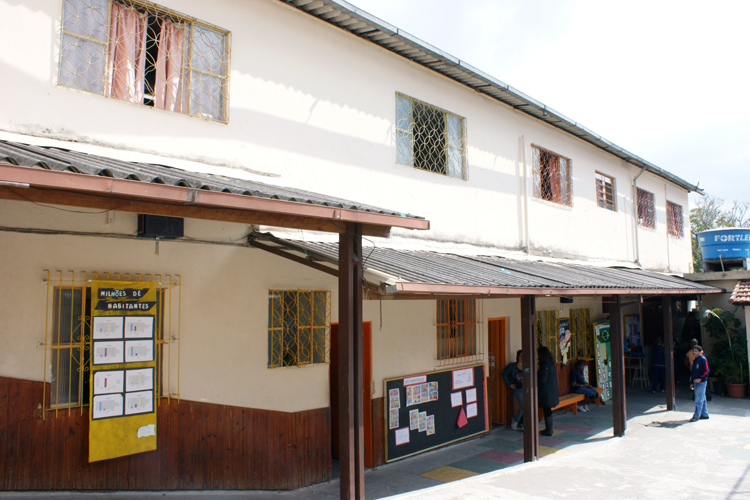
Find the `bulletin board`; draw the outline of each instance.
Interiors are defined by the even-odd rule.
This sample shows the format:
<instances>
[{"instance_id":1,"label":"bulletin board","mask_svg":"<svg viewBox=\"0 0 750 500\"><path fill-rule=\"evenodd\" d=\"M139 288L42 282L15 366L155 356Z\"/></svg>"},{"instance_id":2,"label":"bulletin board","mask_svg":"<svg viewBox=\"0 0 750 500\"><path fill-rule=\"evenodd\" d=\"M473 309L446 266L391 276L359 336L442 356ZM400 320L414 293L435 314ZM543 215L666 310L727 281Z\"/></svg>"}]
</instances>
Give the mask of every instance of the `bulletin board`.
<instances>
[{"instance_id":1,"label":"bulletin board","mask_svg":"<svg viewBox=\"0 0 750 500\"><path fill-rule=\"evenodd\" d=\"M385 410L386 462L391 462L477 435L488 431L485 366L481 364L385 380Z\"/></svg>"},{"instance_id":2,"label":"bulletin board","mask_svg":"<svg viewBox=\"0 0 750 500\"><path fill-rule=\"evenodd\" d=\"M157 282L92 281L92 293L90 349L89 463L157 449L156 430L156 362L158 317L156 319Z\"/></svg>"}]
</instances>

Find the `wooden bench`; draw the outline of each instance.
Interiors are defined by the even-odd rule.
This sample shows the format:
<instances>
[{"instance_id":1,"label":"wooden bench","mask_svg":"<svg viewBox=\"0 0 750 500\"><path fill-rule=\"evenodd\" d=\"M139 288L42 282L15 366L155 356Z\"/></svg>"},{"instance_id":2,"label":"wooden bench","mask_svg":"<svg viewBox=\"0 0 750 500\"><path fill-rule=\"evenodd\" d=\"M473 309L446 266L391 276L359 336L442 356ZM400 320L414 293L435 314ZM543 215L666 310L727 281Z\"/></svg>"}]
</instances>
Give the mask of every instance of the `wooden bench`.
<instances>
[{"instance_id":1,"label":"wooden bench","mask_svg":"<svg viewBox=\"0 0 750 500\"><path fill-rule=\"evenodd\" d=\"M560 396L559 400L559 404L550 409L554 411L562 408L565 414L570 408L576 416L578 409L577 405L585 399L583 394L574 393L571 393ZM543 418L543 410L540 406L538 409L538 418L541 422Z\"/></svg>"},{"instance_id":2,"label":"wooden bench","mask_svg":"<svg viewBox=\"0 0 750 500\"><path fill-rule=\"evenodd\" d=\"M559 395L560 401L558 405L552 408L552 412L561 408L566 414L568 410L572 410L575 416L578 412L578 406L586 397L582 394L571 392L570 381L570 375L574 367L574 361L571 361L564 367L557 363ZM538 412L539 421L543 420L543 410L539 407ZM604 403L599 396L595 402L597 406ZM600 396L604 389L600 388L592 388L597 390ZM590 372L593 365L593 362L590 366Z\"/></svg>"}]
</instances>

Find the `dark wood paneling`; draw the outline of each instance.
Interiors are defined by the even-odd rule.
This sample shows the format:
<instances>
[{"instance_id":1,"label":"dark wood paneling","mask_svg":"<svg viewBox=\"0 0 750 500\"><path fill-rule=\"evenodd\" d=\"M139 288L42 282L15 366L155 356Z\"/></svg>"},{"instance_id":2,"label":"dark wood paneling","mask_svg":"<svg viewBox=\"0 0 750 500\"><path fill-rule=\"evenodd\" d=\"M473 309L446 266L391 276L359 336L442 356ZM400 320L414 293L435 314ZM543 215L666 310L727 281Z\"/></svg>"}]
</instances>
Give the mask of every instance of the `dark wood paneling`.
<instances>
[{"instance_id":1,"label":"dark wood paneling","mask_svg":"<svg viewBox=\"0 0 750 500\"><path fill-rule=\"evenodd\" d=\"M97 490L254 489L287 490L331 480L330 408L325 408L294 413L277 412L188 401L160 402L157 411L157 450L88 464L88 408L47 413L45 420L39 410L43 392L49 388L41 383L0 377L0 490Z\"/></svg>"}]
</instances>

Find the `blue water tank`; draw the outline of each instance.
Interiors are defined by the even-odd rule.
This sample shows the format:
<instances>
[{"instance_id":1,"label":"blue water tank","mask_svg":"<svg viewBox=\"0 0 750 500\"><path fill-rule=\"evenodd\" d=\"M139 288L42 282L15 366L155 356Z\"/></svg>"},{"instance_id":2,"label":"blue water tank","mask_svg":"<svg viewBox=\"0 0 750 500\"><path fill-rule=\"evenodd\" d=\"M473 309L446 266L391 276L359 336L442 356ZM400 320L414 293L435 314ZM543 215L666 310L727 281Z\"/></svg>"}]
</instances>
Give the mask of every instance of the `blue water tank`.
<instances>
[{"instance_id":1,"label":"blue water tank","mask_svg":"<svg viewBox=\"0 0 750 500\"><path fill-rule=\"evenodd\" d=\"M743 259L750 258L750 228L720 228L697 233L698 242L704 260L733 259Z\"/></svg>"}]
</instances>

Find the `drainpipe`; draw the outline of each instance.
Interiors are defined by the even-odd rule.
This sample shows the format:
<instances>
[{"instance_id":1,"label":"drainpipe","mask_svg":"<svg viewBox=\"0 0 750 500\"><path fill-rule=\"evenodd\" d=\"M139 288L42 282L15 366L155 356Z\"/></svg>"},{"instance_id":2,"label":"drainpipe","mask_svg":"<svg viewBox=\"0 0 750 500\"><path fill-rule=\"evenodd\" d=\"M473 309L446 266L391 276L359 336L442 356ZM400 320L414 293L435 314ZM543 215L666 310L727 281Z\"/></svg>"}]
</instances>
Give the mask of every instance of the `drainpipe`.
<instances>
[{"instance_id":1,"label":"drainpipe","mask_svg":"<svg viewBox=\"0 0 750 500\"><path fill-rule=\"evenodd\" d=\"M645 165L638 174L633 178L632 185L633 214L634 234L634 242L635 260L634 262L640 266L639 242L638 235L638 224L637 201L637 191L636 182L638 178L643 174L645 170Z\"/></svg>"},{"instance_id":2,"label":"drainpipe","mask_svg":"<svg viewBox=\"0 0 750 500\"><path fill-rule=\"evenodd\" d=\"M525 152L525 136L522 135L520 139L521 145L521 159L523 174L522 179L523 181L522 186L523 208L522 206L523 218L523 241L525 253L528 255L530 253L529 242L529 232L528 209L527 177L526 159Z\"/></svg>"},{"instance_id":3,"label":"drainpipe","mask_svg":"<svg viewBox=\"0 0 750 500\"><path fill-rule=\"evenodd\" d=\"M667 220L666 243L666 247L667 257L668 269L667 267L668 272L671 272L671 263L670 246L670 242L669 235L670 237L668 222L669 218L669 214L667 212ZM665 198L665 206L668 212L669 208L667 202L667 186L665 182L664 186Z\"/></svg>"}]
</instances>

